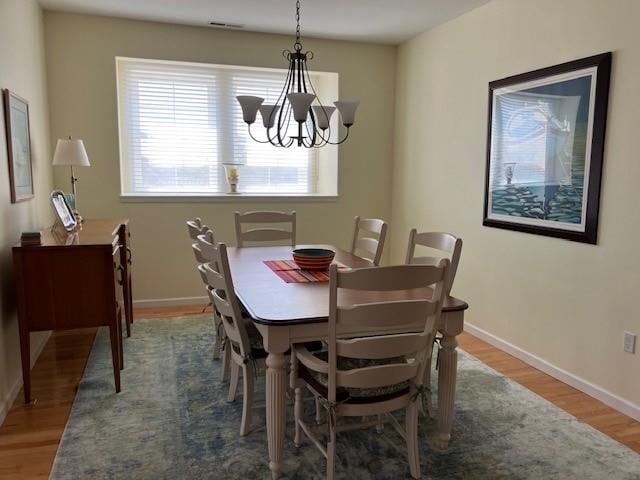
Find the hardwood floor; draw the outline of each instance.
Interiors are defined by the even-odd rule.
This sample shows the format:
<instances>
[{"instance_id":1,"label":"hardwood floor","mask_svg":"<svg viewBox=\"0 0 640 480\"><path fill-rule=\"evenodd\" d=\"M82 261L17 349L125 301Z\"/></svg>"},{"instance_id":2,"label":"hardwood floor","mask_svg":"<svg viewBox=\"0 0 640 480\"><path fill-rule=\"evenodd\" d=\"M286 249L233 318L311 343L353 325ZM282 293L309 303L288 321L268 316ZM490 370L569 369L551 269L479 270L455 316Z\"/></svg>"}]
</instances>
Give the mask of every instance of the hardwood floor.
<instances>
[{"instance_id":1,"label":"hardwood floor","mask_svg":"<svg viewBox=\"0 0 640 480\"><path fill-rule=\"evenodd\" d=\"M0 430L0 480L44 479L48 477L56 452L68 418L79 381L82 376L97 329L91 329L54 332L33 369L32 374L33 395L37 402L31 406L24 406L20 393ZM550 401L561 408L609 436L640 453L640 423L624 415L583 393L537 370L467 333L463 333L459 338L460 347L503 374ZM202 313L202 306L171 308L137 309L134 315L138 318L149 318Z\"/></svg>"}]
</instances>

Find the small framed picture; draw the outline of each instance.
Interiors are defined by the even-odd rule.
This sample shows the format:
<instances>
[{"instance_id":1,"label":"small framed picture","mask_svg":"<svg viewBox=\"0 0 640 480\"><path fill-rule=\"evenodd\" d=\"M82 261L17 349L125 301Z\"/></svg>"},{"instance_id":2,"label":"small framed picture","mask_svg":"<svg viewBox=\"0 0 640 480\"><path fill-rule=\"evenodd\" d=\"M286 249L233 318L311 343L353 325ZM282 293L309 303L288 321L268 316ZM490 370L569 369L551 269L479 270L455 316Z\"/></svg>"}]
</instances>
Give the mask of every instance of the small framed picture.
<instances>
[{"instance_id":1,"label":"small framed picture","mask_svg":"<svg viewBox=\"0 0 640 480\"><path fill-rule=\"evenodd\" d=\"M489 109L484 214L483 225L595 244L597 240L599 203L612 54L606 53L490 82L489 87Z\"/></svg>"},{"instance_id":2,"label":"small framed picture","mask_svg":"<svg viewBox=\"0 0 640 480\"><path fill-rule=\"evenodd\" d=\"M63 192L59 190L51 192L50 198L58 219L61 224L67 232L72 232L76 230L78 226L78 222L67 201Z\"/></svg>"},{"instance_id":3,"label":"small framed picture","mask_svg":"<svg viewBox=\"0 0 640 480\"><path fill-rule=\"evenodd\" d=\"M8 153L11 202L14 203L34 198L30 136L29 108L27 101L5 88L3 92L6 133Z\"/></svg>"}]
</instances>

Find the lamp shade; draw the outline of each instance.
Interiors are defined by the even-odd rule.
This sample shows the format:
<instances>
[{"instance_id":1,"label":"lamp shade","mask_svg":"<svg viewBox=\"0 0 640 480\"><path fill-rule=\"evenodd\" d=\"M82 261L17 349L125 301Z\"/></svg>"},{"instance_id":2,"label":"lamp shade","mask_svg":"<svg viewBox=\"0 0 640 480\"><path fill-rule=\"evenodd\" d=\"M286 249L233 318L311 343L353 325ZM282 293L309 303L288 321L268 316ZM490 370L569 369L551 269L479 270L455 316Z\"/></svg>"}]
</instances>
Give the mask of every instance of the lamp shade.
<instances>
[{"instance_id":1,"label":"lamp shade","mask_svg":"<svg viewBox=\"0 0 640 480\"><path fill-rule=\"evenodd\" d=\"M266 105L264 104L259 107L259 110L263 120L263 124L265 128L271 128L274 126L275 122L280 106L276 105Z\"/></svg>"},{"instance_id":2,"label":"lamp shade","mask_svg":"<svg viewBox=\"0 0 640 480\"><path fill-rule=\"evenodd\" d=\"M90 164L86 150L83 141L79 139L58 139L53 160L53 165L78 166L90 166Z\"/></svg>"},{"instance_id":3,"label":"lamp shade","mask_svg":"<svg viewBox=\"0 0 640 480\"><path fill-rule=\"evenodd\" d=\"M332 106L313 106L312 109L315 115L317 124L320 129L325 130L329 127L329 124L331 117L336 109L336 107Z\"/></svg>"},{"instance_id":4,"label":"lamp shade","mask_svg":"<svg viewBox=\"0 0 640 480\"><path fill-rule=\"evenodd\" d=\"M334 102L334 104L337 108L340 113L343 123L347 128L354 124L355 120L355 116L356 110L360 102L356 100L344 100Z\"/></svg>"},{"instance_id":5,"label":"lamp shade","mask_svg":"<svg viewBox=\"0 0 640 480\"><path fill-rule=\"evenodd\" d=\"M295 121L300 122L305 122L311 105L315 98L315 95L307 93L299 92L287 94L287 98L291 104Z\"/></svg>"},{"instance_id":6,"label":"lamp shade","mask_svg":"<svg viewBox=\"0 0 640 480\"><path fill-rule=\"evenodd\" d=\"M241 95L236 97L237 101L239 102L242 109L243 119L247 124L251 124L255 122L257 113L259 108L264 101L262 97Z\"/></svg>"}]
</instances>

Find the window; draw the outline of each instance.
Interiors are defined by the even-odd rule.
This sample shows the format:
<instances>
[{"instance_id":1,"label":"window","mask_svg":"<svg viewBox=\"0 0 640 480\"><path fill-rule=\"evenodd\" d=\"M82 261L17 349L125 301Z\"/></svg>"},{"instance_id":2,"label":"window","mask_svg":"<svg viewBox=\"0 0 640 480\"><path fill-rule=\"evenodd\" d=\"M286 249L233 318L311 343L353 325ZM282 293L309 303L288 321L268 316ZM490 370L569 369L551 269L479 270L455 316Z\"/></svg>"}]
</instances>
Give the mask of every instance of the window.
<instances>
[{"instance_id":1,"label":"window","mask_svg":"<svg viewBox=\"0 0 640 480\"><path fill-rule=\"evenodd\" d=\"M286 149L258 143L250 138L236 99L236 95L256 95L265 98L265 103L275 103L281 91L286 71L282 70L122 58L116 58L117 71L120 149L121 185L123 195L144 196L171 196L218 195L227 192L223 163L229 162L245 164L240 171L240 192L252 195L302 195L335 194L337 177L327 184L326 173L320 169L336 172L337 150L330 148L326 151L294 147ZM312 77L320 98L337 98L337 73L313 73ZM259 114L254 129L254 134L262 140L265 134Z\"/></svg>"}]
</instances>

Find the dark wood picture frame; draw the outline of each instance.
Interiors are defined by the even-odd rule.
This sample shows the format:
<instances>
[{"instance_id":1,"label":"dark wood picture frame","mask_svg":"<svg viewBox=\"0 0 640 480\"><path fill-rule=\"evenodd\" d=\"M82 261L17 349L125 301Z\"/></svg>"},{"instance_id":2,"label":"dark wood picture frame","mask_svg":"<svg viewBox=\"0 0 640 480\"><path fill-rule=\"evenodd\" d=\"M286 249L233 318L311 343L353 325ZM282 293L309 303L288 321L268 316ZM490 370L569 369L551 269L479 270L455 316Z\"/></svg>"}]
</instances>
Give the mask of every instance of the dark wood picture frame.
<instances>
[{"instance_id":1,"label":"dark wood picture frame","mask_svg":"<svg viewBox=\"0 0 640 480\"><path fill-rule=\"evenodd\" d=\"M598 222L602 169L605 143L605 136L612 58L612 52L601 54L509 77L489 83L488 131L487 136L484 211L483 225L493 227L560 238L592 244L597 244ZM562 224L547 218L539 219L531 219L531 223L538 222L545 225L518 223L528 221L517 216L511 217L514 213L496 213L489 211L494 201L491 181L494 111L496 91L500 89L507 95L511 95L508 89L514 88L513 92L520 93L527 92L527 89L518 90L516 86L525 84L534 85L539 81L556 78L560 75L580 72L586 69L595 69L595 75L591 77L591 82L595 77L595 88L591 87L591 92L596 92L587 113L591 127L591 136L586 136L585 144L590 145L590 156L586 159L589 149L585 148L584 169L582 175L586 190L581 190L581 230L562 228ZM539 210L546 218L549 210L547 197L543 197ZM507 186L512 186L509 176L514 177L515 162L510 173L505 173ZM547 84L541 83L543 87L554 86L553 82ZM564 80L556 80L555 84L561 84Z\"/></svg>"},{"instance_id":2,"label":"dark wood picture frame","mask_svg":"<svg viewBox=\"0 0 640 480\"><path fill-rule=\"evenodd\" d=\"M34 198L33 170L32 161L29 108L28 102L24 99L7 89L3 89L5 124L6 135L8 154L9 174L11 198L11 203L16 203ZM15 126L13 125L11 112L14 102L22 104L26 114L26 131L25 148L27 149L28 165L28 175L30 183L27 192L20 191L20 187L26 187L17 185L16 178L17 173L15 164L16 160L16 153L14 143L14 133Z\"/></svg>"}]
</instances>

